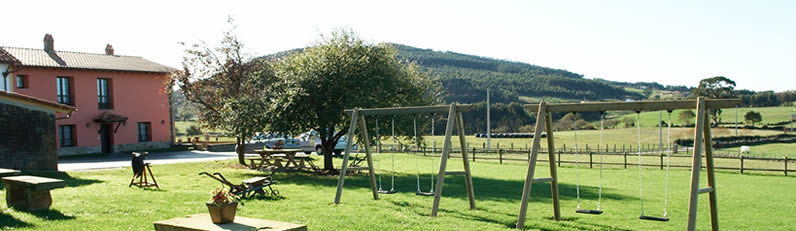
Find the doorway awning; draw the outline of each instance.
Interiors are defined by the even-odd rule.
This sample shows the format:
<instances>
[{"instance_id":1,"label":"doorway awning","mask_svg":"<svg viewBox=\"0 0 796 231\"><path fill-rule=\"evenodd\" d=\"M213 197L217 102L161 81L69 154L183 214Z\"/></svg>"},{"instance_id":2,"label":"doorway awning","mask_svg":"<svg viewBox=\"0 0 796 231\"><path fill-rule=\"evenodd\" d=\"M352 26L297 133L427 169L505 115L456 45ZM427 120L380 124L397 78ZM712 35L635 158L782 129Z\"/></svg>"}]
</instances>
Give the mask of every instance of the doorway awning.
<instances>
[{"instance_id":1,"label":"doorway awning","mask_svg":"<svg viewBox=\"0 0 796 231\"><path fill-rule=\"evenodd\" d=\"M94 122L101 123L109 123L122 122L126 122L128 119L128 117L121 115L109 112L103 112L103 113L94 118Z\"/></svg>"},{"instance_id":2,"label":"doorway awning","mask_svg":"<svg viewBox=\"0 0 796 231\"><path fill-rule=\"evenodd\" d=\"M128 120L128 117L121 115L109 112L103 112L103 113L94 118L94 122L102 124L110 124L117 123L113 133L117 132L120 125L124 123ZM102 131L101 129L97 132L99 133Z\"/></svg>"}]
</instances>

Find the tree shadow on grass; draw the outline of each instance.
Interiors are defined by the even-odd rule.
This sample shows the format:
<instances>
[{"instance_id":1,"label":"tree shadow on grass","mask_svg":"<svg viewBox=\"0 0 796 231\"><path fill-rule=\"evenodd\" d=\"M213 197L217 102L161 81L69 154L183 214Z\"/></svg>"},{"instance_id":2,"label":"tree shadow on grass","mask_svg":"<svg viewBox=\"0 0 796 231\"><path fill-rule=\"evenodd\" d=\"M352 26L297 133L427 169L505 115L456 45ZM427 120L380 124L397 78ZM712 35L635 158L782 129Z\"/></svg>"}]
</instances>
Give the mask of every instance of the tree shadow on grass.
<instances>
[{"instance_id":1,"label":"tree shadow on grass","mask_svg":"<svg viewBox=\"0 0 796 231\"><path fill-rule=\"evenodd\" d=\"M75 219L75 217L71 215L66 215L57 210L42 210L38 211L21 211L35 216L42 219L50 221L57 220L68 220Z\"/></svg>"},{"instance_id":2,"label":"tree shadow on grass","mask_svg":"<svg viewBox=\"0 0 796 231\"><path fill-rule=\"evenodd\" d=\"M21 228L30 227L33 225L32 224L19 220L10 215L0 212L0 228L5 229L10 229Z\"/></svg>"}]
</instances>

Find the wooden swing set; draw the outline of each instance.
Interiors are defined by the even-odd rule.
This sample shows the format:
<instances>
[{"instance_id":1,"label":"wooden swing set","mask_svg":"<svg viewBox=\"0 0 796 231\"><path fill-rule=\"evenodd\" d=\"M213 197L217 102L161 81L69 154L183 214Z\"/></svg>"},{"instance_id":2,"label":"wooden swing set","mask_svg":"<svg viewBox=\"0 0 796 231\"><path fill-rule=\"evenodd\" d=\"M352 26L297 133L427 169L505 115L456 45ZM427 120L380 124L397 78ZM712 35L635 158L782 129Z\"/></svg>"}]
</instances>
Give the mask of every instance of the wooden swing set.
<instances>
[{"instance_id":1,"label":"wooden swing set","mask_svg":"<svg viewBox=\"0 0 796 231\"><path fill-rule=\"evenodd\" d=\"M556 159L552 125L552 112L595 112L618 111L652 111L663 110L672 111L676 109L689 109L696 108L696 122L694 134L694 142L689 199L687 230L695 230L697 211L698 194L709 193L710 222L712 230L718 230L718 219L715 177L710 125L710 120L708 116L708 111L724 108L731 108L741 103L740 99L707 99L700 97L694 100L657 101L617 102L571 103L550 104L543 102L536 104L529 104L525 106L527 111L537 114L533 141L521 202L516 229L523 229L526 218L528 202L530 198L533 183L550 182L553 206L554 221L560 220L560 209L557 172L555 163ZM533 178L543 130L547 133L548 156L550 172L550 178ZM705 152L708 188L699 188L700 174L702 163L702 148ZM641 219L656 220L663 220L644 218L642 206L642 214Z\"/></svg>"},{"instance_id":2,"label":"wooden swing set","mask_svg":"<svg viewBox=\"0 0 796 231\"><path fill-rule=\"evenodd\" d=\"M339 204L341 199L344 182L347 171L363 170L367 170L370 180L373 199L378 201L379 197L379 193L374 172L372 155L366 122L366 116L381 115L420 114L443 113L448 112L448 117L445 134L443 150L440 159L440 167L437 176L435 188L433 191L434 197L431 216L437 216L442 193L444 177L447 175L463 175L465 178L465 189L468 194L470 209L476 209L472 177L467 150L467 143L465 137L462 113L470 110L471 105L461 105L452 104L448 105L407 107L363 109L357 108L345 111L351 115L351 121L347 137L355 137L358 127L362 138L361 143L365 148L367 166L361 167L348 167L349 156L352 150L352 142L347 142L339 177L334 203ZM458 134L462 152L462 157L464 171L446 171L447 162L451 151L451 141L455 125Z\"/></svg>"},{"instance_id":3,"label":"wooden swing set","mask_svg":"<svg viewBox=\"0 0 796 231\"><path fill-rule=\"evenodd\" d=\"M678 109L696 109L696 121L694 135L694 142L688 212L687 230L695 230L698 194L709 193L710 222L712 230L718 230L718 216L711 132L710 127L709 111L724 108L732 108L741 103L741 99L708 99L700 97L695 100L618 102L562 103L551 104L543 102L525 105L526 110L537 115L530 157L526 175L516 229L524 229L524 223L526 219L528 202L530 198L533 183L551 182L551 186L554 220L560 221L560 208L554 139L552 125L552 112L575 112L640 111L657 111L661 110L672 111ZM349 167L348 162L353 142L347 143L339 178L334 203L340 204L346 171L367 170L370 180L373 199L378 201L379 197L366 123L366 116L377 115L421 114L449 112L440 166L436 182L431 216L437 216L444 178L447 175L464 175L466 189L471 209L475 209L475 198L463 125L462 112L470 111L471 105L449 105L363 109L346 110L352 117L347 137L355 137L359 128L366 154L367 166L361 167ZM446 171L447 161L451 151L451 141L455 125L461 146L464 171L458 172ZM534 174L541 140L547 138L550 178L534 178ZM700 174L702 163L702 151L703 147L706 161L707 187L699 189ZM542 130L546 131L546 136L542 136Z\"/></svg>"}]
</instances>

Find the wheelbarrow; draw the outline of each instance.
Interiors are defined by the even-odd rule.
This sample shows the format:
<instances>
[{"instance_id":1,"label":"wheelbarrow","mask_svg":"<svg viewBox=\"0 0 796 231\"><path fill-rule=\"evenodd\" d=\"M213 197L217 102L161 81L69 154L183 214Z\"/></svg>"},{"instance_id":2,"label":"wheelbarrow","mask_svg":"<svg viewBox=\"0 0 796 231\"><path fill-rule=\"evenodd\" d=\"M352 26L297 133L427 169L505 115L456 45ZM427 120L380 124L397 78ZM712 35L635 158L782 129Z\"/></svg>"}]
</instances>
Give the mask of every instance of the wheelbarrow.
<instances>
[{"instance_id":1,"label":"wheelbarrow","mask_svg":"<svg viewBox=\"0 0 796 231\"><path fill-rule=\"evenodd\" d=\"M265 196L269 194L272 196L278 196L279 192L271 187L272 184L277 183L273 179L273 170L270 175L263 177L255 177L245 180L240 184L234 184L227 180L222 174L217 172L212 174L205 172L198 173L201 175L206 175L216 180L229 187L229 191L233 194L242 198L250 198L257 194Z\"/></svg>"}]
</instances>

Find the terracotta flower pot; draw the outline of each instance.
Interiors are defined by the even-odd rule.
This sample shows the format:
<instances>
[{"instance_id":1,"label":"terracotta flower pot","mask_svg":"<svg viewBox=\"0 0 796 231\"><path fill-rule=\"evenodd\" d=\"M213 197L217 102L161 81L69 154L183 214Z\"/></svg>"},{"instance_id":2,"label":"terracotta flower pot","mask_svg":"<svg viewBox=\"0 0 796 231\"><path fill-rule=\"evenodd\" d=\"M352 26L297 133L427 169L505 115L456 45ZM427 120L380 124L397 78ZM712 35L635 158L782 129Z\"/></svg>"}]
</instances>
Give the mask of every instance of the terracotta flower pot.
<instances>
[{"instance_id":1,"label":"terracotta flower pot","mask_svg":"<svg viewBox=\"0 0 796 231\"><path fill-rule=\"evenodd\" d=\"M212 222L215 224L224 224L234 222L235 217L237 208L238 202L225 203L220 205L217 205L213 203L208 202L206 204L208 208Z\"/></svg>"}]
</instances>

